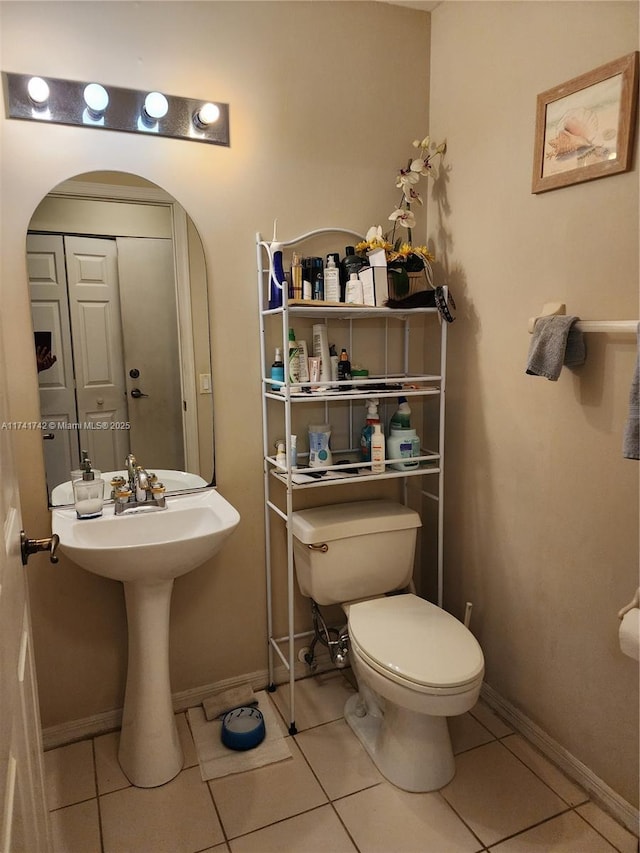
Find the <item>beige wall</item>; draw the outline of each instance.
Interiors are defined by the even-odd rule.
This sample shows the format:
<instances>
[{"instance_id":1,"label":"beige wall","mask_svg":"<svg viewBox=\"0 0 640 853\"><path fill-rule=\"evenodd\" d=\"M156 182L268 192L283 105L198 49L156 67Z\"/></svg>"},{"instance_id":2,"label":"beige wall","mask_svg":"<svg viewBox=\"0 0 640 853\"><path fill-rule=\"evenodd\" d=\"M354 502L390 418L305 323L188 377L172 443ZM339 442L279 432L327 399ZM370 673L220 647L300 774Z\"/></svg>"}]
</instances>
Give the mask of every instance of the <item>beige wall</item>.
<instances>
[{"instance_id":1,"label":"beige wall","mask_svg":"<svg viewBox=\"0 0 640 853\"><path fill-rule=\"evenodd\" d=\"M464 600L474 600L473 625L486 653L488 682L631 802L637 802L637 669L618 652L616 610L634 593L638 566L638 468L619 454L635 345L631 339L590 338L588 364L556 383L523 375L528 345L527 320L547 300L561 299L583 317L638 317L638 172L536 196L529 194L536 93L637 47L637 5L613 2L527 3L445 2L433 12L431 133L449 139L446 208L430 210L430 235L460 307L451 334L448 439L446 568L447 607L461 615ZM427 129L430 17L415 11L371 3L2 3L2 68L226 100L231 104L232 148L2 120L2 313L13 361L12 418L37 418L37 386L30 342L23 239L32 211L51 187L72 174L101 168L135 172L170 191L192 215L203 241L210 279L215 395L216 469L219 488L240 510L243 525L217 558L176 583L172 616L172 678L177 691L263 669L266 663L257 312L255 302L255 230L270 236L274 216L283 237L331 223L361 229L381 221L395 200L392 174L407 155L407 142ZM123 601L120 585L88 575L64 560L55 568L39 556L29 566L43 722L47 727L117 707L122 699L126 646ZM29 535L42 535L48 526L39 435L17 433L25 522Z\"/></svg>"},{"instance_id":2,"label":"beige wall","mask_svg":"<svg viewBox=\"0 0 640 853\"><path fill-rule=\"evenodd\" d=\"M289 237L326 224L364 230L394 209L396 169L406 160L411 139L427 131L429 16L376 3L79 2L1 3L2 69L39 74L228 101L231 106L231 148L173 140L0 119L2 154L2 313L12 359L12 418L36 421L38 406L25 270L25 235L33 210L53 186L75 174L101 169L132 172L163 187L185 207L202 237L209 276L216 441L216 479L221 492L240 510L241 526L216 559L176 582L172 611L172 687L180 691L266 669L264 550L255 233L271 236L275 216L280 237ZM122 706L126 659L126 628L121 585L88 574L62 558L55 568L42 556L30 560L29 575L43 724L50 727ZM30 535L43 535L49 526L39 433L13 433L18 451L25 526Z\"/></svg>"},{"instance_id":3,"label":"beige wall","mask_svg":"<svg viewBox=\"0 0 640 853\"><path fill-rule=\"evenodd\" d=\"M535 196L531 190L536 94L638 48L638 3L627 2L445 2L433 12L430 127L435 138L448 137L447 173L442 206L429 209L429 234L461 310L451 333L447 445L445 568L447 606L461 616L465 599L474 601L472 626L485 650L488 683L631 803L638 803L638 666L618 650L616 613L638 586L638 463L621 458L621 441L636 348L634 337L587 336L587 363L573 373L564 369L557 383L525 375L529 338L526 321L548 301L565 301L569 312L587 319L638 318L638 160L632 172Z\"/></svg>"}]
</instances>

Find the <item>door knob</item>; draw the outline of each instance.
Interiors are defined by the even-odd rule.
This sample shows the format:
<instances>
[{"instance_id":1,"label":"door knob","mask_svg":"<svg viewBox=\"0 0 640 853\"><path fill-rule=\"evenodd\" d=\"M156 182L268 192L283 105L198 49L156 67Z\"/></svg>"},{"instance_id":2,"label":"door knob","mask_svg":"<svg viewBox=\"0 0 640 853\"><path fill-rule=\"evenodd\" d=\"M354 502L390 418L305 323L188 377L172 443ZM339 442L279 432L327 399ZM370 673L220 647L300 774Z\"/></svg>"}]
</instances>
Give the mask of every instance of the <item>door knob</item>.
<instances>
[{"instance_id":1,"label":"door knob","mask_svg":"<svg viewBox=\"0 0 640 853\"><path fill-rule=\"evenodd\" d=\"M53 534L50 538L36 539L29 539L23 529L20 534L21 546L22 565L27 565L28 557L40 551L50 551L50 563L56 563L60 560L56 553L59 543L59 538L58 534Z\"/></svg>"},{"instance_id":2,"label":"door knob","mask_svg":"<svg viewBox=\"0 0 640 853\"><path fill-rule=\"evenodd\" d=\"M43 440L53 440L56 438L55 437L54 433L46 433L42 435Z\"/></svg>"},{"instance_id":3,"label":"door knob","mask_svg":"<svg viewBox=\"0 0 640 853\"><path fill-rule=\"evenodd\" d=\"M139 389L135 388L131 390L131 397L136 398L147 397L150 396L144 393Z\"/></svg>"}]
</instances>

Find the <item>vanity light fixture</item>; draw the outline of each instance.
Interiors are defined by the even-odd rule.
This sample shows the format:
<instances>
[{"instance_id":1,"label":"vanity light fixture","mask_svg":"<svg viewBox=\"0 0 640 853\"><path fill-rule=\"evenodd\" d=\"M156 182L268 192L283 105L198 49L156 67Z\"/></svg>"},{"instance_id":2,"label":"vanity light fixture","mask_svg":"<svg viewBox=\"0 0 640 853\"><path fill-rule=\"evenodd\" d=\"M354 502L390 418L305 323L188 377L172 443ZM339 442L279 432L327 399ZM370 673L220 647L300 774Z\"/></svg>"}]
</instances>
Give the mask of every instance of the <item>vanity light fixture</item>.
<instances>
[{"instance_id":1,"label":"vanity light fixture","mask_svg":"<svg viewBox=\"0 0 640 853\"><path fill-rule=\"evenodd\" d=\"M45 119L54 124L74 125L116 131L151 133L165 137L185 139L229 147L229 104L167 95L157 91L139 91L92 82L73 81L7 72L2 72L7 118L41 121Z\"/></svg>"}]
</instances>

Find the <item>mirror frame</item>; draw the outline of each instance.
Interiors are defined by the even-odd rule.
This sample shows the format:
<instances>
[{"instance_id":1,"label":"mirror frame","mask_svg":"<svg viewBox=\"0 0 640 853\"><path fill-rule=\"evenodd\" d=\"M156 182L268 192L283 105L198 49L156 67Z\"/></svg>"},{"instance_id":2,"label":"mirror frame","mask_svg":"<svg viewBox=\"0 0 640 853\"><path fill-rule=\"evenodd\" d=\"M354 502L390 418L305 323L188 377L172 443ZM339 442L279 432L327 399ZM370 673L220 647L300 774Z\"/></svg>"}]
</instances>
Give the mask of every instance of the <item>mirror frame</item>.
<instances>
[{"instance_id":1,"label":"mirror frame","mask_svg":"<svg viewBox=\"0 0 640 853\"><path fill-rule=\"evenodd\" d=\"M191 322L190 284L187 224L188 213L173 196L158 186L132 186L124 184L95 182L67 179L53 187L42 199L49 197L94 199L149 203L167 206L171 214L173 244L176 264L176 291L179 334L179 345L183 382L183 399L187 404L187 410L184 414L185 460L185 471L199 471L199 442L197 416L196 381L193 334ZM215 427L212 423L213 467L209 484L205 488L215 487ZM183 492L167 492L167 494L181 494L201 490L190 489ZM107 170L113 173L137 175L119 170ZM211 352L211 332L209 323L209 349Z\"/></svg>"}]
</instances>

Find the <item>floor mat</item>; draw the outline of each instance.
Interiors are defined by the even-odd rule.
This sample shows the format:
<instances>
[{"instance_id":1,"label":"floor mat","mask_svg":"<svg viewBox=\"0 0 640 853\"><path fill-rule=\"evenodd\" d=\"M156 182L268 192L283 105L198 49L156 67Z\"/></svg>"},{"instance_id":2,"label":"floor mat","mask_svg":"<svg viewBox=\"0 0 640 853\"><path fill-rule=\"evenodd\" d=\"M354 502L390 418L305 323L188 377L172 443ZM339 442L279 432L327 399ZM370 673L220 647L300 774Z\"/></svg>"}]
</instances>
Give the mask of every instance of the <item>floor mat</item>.
<instances>
[{"instance_id":1,"label":"floor mat","mask_svg":"<svg viewBox=\"0 0 640 853\"><path fill-rule=\"evenodd\" d=\"M255 748L244 751L231 750L221 742L222 720L207 721L201 705L187 710L187 714L195 745L203 781L243 772L293 757L285 735L285 729L273 708L266 691L257 692L258 707L264 718L266 734L265 739Z\"/></svg>"}]
</instances>

